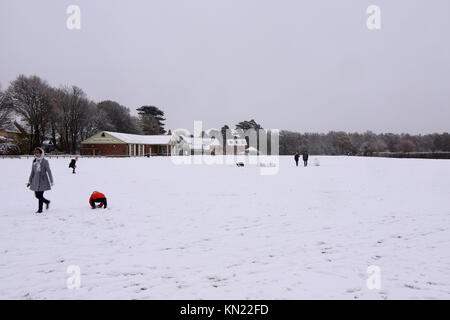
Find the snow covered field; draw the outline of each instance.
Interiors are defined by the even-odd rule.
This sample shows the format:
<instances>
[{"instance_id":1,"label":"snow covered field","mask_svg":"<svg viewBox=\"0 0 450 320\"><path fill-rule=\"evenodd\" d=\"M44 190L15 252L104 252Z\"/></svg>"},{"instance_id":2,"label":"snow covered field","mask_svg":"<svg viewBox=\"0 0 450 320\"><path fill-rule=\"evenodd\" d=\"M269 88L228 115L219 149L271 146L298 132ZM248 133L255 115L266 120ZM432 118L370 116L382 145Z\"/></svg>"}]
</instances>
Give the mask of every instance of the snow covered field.
<instances>
[{"instance_id":1,"label":"snow covered field","mask_svg":"<svg viewBox=\"0 0 450 320\"><path fill-rule=\"evenodd\" d=\"M37 202L32 192L25 187L31 167L31 159L0 159L0 299L318 299L412 299L450 299L450 161L345 157L319 157L320 166L313 166L315 156L310 156L310 167L294 167L293 157L281 157L278 175L262 176L256 166L248 165L243 168L227 165L174 165L169 158L103 159L79 159L77 175L73 175L68 167L69 159L49 159L55 180L54 190L44 194L52 201L50 210L36 216ZM108 198L108 209L91 210L87 202L93 190L104 192ZM65 283L71 275L66 272L69 265L81 267L81 289L69 290ZM381 289L368 290L366 284L370 264L381 268Z\"/></svg>"}]
</instances>

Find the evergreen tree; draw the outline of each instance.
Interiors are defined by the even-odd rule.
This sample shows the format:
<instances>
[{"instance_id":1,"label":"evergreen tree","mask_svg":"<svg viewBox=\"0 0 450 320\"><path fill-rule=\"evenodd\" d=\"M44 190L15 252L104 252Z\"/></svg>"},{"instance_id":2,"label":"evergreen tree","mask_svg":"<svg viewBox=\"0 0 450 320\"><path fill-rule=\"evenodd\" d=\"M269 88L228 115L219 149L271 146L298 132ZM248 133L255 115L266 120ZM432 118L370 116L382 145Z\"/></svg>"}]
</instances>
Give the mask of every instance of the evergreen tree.
<instances>
[{"instance_id":1,"label":"evergreen tree","mask_svg":"<svg viewBox=\"0 0 450 320\"><path fill-rule=\"evenodd\" d=\"M164 134L167 132L164 128L164 121L166 120L164 117L164 112L157 107L153 106L143 106L137 109L140 119L142 130L144 134L153 135L157 135Z\"/></svg>"}]
</instances>

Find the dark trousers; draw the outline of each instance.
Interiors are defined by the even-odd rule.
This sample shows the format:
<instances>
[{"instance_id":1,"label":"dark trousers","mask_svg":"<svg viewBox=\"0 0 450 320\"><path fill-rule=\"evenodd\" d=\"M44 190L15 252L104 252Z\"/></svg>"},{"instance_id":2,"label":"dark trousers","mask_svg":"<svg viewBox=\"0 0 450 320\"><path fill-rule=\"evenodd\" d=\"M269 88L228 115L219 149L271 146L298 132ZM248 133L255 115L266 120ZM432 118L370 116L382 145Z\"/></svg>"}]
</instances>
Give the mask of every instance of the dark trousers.
<instances>
[{"instance_id":1,"label":"dark trousers","mask_svg":"<svg viewBox=\"0 0 450 320\"><path fill-rule=\"evenodd\" d=\"M97 208L95 207L96 203L104 204L103 205L106 210L107 206L107 202L106 198L97 198L99 199L94 199L90 201L90 204L93 209Z\"/></svg>"},{"instance_id":2,"label":"dark trousers","mask_svg":"<svg viewBox=\"0 0 450 320\"><path fill-rule=\"evenodd\" d=\"M309 160L304 160L303 159L304 163L305 168L307 165L307 161Z\"/></svg>"},{"instance_id":3,"label":"dark trousers","mask_svg":"<svg viewBox=\"0 0 450 320\"><path fill-rule=\"evenodd\" d=\"M298 165L298 159L295 159L296 165L297 167Z\"/></svg>"},{"instance_id":4,"label":"dark trousers","mask_svg":"<svg viewBox=\"0 0 450 320\"><path fill-rule=\"evenodd\" d=\"M43 207L43 203L44 203L48 204L50 201L44 198L43 193L44 195L44 191L37 191L35 192L35 196L38 200L39 206L39 211L42 211Z\"/></svg>"}]
</instances>

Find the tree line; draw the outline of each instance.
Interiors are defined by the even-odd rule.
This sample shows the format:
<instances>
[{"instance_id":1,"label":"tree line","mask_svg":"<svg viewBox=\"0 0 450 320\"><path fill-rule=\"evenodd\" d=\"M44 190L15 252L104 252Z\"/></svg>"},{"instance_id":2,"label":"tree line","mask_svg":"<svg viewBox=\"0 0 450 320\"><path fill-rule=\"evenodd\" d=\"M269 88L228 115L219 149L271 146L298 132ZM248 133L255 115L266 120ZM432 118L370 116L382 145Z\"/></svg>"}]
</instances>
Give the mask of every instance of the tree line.
<instances>
[{"instance_id":1,"label":"tree line","mask_svg":"<svg viewBox=\"0 0 450 320\"><path fill-rule=\"evenodd\" d=\"M129 108L115 101L107 100L96 103L87 97L86 93L77 86L64 86L57 88L52 87L44 80L37 76L29 76L19 75L3 92L0 86L0 128L10 123L18 116L28 131L23 140L18 141L21 153L29 153L37 146L42 146L45 141L56 150L66 153L77 153L81 141L101 131L112 131L125 133L154 135L166 133L164 112L155 106L146 105L136 108L137 116L131 115ZM450 152L450 138L448 133L419 135L386 133L378 134L368 131L364 133L349 133L341 131L331 131L327 133L304 133L282 130L279 137L279 155L291 155L297 152L307 151L311 154L324 155L345 155L349 154L368 155L378 152ZM249 129L262 130L262 126L253 119L235 124L234 132L243 132ZM214 135L221 135L225 150L226 139L232 138L229 125L223 125ZM257 136L257 149L259 149L259 136Z\"/></svg>"},{"instance_id":2,"label":"tree line","mask_svg":"<svg viewBox=\"0 0 450 320\"><path fill-rule=\"evenodd\" d=\"M107 100L96 103L87 97L86 93L80 88L76 86L64 86L57 88L52 87L44 80L37 76L31 76L19 75L4 92L0 89L0 126L3 127L18 117L20 118L26 128L27 134L23 141L20 141L20 148L23 154L30 152L37 146L42 146L46 140L53 148L66 153L76 153L81 141L100 131L113 131L125 133L154 135L165 133L164 124L164 112L157 107L149 105L137 108L138 116L131 115L130 109L115 101Z\"/></svg>"},{"instance_id":3,"label":"tree line","mask_svg":"<svg viewBox=\"0 0 450 320\"><path fill-rule=\"evenodd\" d=\"M404 153L421 152L450 152L450 135L446 132L441 134L437 133L421 135L385 133L377 134L370 131L363 133L349 133L341 131L330 131L327 133L302 133L284 130L281 130L279 136L279 155L291 155L297 152L302 152L307 151L311 154L318 155L358 155L369 156L375 153L388 152L400 152ZM235 130L241 130L245 131L251 129L259 130L263 129L262 125L253 120L240 122L235 125ZM220 130L224 140L227 138L226 133L231 128L225 124ZM268 150L270 149L270 135L267 136ZM259 135L258 138L258 151L259 149Z\"/></svg>"},{"instance_id":4,"label":"tree line","mask_svg":"<svg viewBox=\"0 0 450 320\"><path fill-rule=\"evenodd\" d=\"M298 151L300 152L307 151L311 154L322 155L358 155L369 156L375 153L386 152L400 152L404 153L419 152L450 152L450 135L447 133L437 134L439 133L420 135L385 133L377 134L370 131L363 133L348 133L340 131L331 131L325 134L321 133L301 133L289 131L281 131L279 140L280 146L280 154L292 154Z\"/></svg>"}]
</instances>

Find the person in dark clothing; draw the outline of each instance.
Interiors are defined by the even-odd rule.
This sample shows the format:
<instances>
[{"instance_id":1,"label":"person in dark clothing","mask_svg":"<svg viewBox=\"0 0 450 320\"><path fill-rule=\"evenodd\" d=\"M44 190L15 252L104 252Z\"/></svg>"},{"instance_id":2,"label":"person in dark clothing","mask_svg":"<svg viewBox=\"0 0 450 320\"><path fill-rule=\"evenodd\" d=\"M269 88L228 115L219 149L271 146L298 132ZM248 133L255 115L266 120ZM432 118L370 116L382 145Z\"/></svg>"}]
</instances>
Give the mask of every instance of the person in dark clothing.
<instances>
[{"instance_id":1,"label":"person in dark clothing","mask_svg":"<svg viewBox=\"0 0 450 320\"><path fill-rule=\"evenodd\" d=\"M90 199L89 200L89 204L90 204L92 209L96 209L96 203L99 203L98 208L104 207L105 210L107 207L107 200L104 194L97 191L94 191L91 195Z\"/></svg>"},{"instance_id":2,"label":"person in dark clothing","mask_svg":"<svg viewBox=\"0 0 450 320\"><path fill-rule=\"evenodd\" d=\"M297 168L298 167L299 157L299 152L296 152L294 157Z\"/></svg>"},{"instance_id":3,"label":"person in dark clothing","mask_svg":"<svg viewBox=\"0 0 450 320\"><path fill-rule=\"evenodd\" d=\"M304 151L303 154L302 159L303 157L304 167L308 166L307 165L308 159L309 156L307 151Z\"/></svg>"},{"instance_id":4,"label":"person in dark clothing","mask_svg":"<svg viewBox=\"0 0 450 320\"><path fill-rule=\"evenodd\" d=\"M73 169L73 174L77 173L75 172L76 166L76 162L78 161L78 157L73 158L75 159L71 159L71 161L69 165L70 166L68 167Z\"/></svg>"},{"instance_id":5,"label":"person in dark clothing","mask_svg":"<svg viewBox=\"0 0 450 320\"><path fill-rule=\"evenodd\" d=\"M44 198L44 192L50 190L53 185L53 179L52 175L48 161L44 157L44 150L41 148L35 148L34 155L35 159L33 161L31 173L27 185L30 189L35 192L35 196L38 200L38 211L35 213L42 213L43 207L44 202L47 210L49 207L50 201Z\"/></svg>"}]
</instances>

